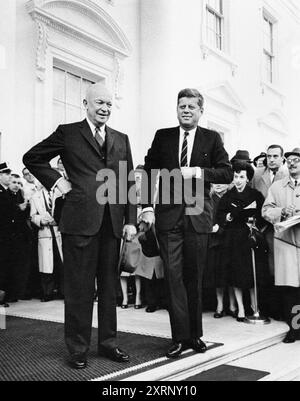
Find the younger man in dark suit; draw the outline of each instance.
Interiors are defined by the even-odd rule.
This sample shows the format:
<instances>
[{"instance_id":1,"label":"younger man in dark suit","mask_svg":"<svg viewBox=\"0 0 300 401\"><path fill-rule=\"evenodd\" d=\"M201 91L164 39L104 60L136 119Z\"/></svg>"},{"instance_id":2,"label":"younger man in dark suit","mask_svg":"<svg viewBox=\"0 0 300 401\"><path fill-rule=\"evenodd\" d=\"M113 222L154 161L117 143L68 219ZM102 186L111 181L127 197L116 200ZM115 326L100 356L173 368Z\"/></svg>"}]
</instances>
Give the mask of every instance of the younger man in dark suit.
<instances>
[{"instance_id":1,"label":"younger man in dark suit","mask_svg":"<svg viewBox=\"0 0 300 401\"><path fill-rule=\"evenodd\" d=\"M169 310L173 341L174 343L167 353L167 357L172 358L178 357L186 347L191 347L197 352L202 353L206 351L206 345L201 339L203 334L202 327L202 278L207 259L208 235L212 230L213 205L210 195L210 183L230 183L232 179L232 173L228 157L218 133L197 126L203 111L203 97L196 89L185 89L178 94L177 113L180 127L159 130L145 159L145 170L149 179L152 170L162 170L180 175L182 182L177 182L166 186L161 176L160 181L160 196L156 204L155 213L155 220L151 201L144 205L142 220L150 227L155 221L161 253L165 268L165 277L169 295ZM179 203L177 199L184 182L190 184L197 208L191 207L184 192ZM164 202L164 196L168 190L170 196L168 202ZM149 188L149 194L153 193L153 189ZM203 206L201 211L201 202Z\"/></svg>"}]
</instances>

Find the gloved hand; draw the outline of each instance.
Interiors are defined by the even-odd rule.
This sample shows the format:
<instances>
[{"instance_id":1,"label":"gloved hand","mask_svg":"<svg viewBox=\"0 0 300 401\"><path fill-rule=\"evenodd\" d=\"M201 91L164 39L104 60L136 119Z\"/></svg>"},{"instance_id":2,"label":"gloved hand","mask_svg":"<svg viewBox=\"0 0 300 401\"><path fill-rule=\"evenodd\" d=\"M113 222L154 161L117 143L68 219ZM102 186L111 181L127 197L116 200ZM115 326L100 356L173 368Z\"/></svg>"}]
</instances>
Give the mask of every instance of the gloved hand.
<instances>
[{"instance_id":1,"label":"gloved hand","mask_svg":"<svg viewBox=\"0 0 300 401\"><path fill-rule=\"evenodd\" d=\"M231 216L234 220L238 218L240 216L241 212L244 209L240 206L236 206L236 207L232 205L231 204L230 212Z\"/></svg>"}]
</instances>

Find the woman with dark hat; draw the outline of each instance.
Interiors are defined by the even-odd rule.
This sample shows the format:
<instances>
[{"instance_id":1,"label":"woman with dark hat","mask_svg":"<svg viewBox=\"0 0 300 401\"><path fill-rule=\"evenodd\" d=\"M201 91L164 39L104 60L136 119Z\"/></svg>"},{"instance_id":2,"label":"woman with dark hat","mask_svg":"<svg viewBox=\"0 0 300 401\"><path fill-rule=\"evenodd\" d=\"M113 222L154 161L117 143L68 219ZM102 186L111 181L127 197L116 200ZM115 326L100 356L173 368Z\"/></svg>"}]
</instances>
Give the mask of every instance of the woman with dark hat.
<instances>
[{"instance_id":1,"label":"woman with dark hat","mask_svg":"<svg viewBox=\"0 0 300 401\"><path fill-rule=\"evenodd\" d=\"M252 163L249 152L246 150L237 150L237 151L233 158L230 160L231 164L233 164L237 162L243 162Z\"/></svg>"},{"instance_id":2,"label":"woman with dark hat","mask_svg":"<svg viewBox=\"0 0 300 401\"><path fill-rule=\"evenodd\" d=\"M214 224L212 232L209 236L208 252L207 261L207 266L204 272L203 283L203 287L206 289L214 289L216 294L217 306L214 315L215 320L225 317L224 299L225 291L228 286L228 272L222 261L222 250L224 239L224 229L219 226L216 222L216 216L219 204L222 198L227 192L230 186L226 184L214 184L212 187L211 194L213 205L213 220ZM236 310L235 297L232 288L228 288L229 302L228 314L232 316L236 314Z\"/></svg>"},{"instance_id":3,"label":"woman with dark hat","mask_svg":"<svg viewBox=\"0 0 300 401\"><path fill-rule=\"evenodd\" d=\"M252 179L254 175L254 169L250 164L244 161L238 161L233 164L234 178L233 182L234 186L220 201L217 213L217 222L224 230L224 237L223 252L221 260L228 272L229 281L228 285L233 287L238 307L238 322L245 322L245 309L243 301L243 292L250 289L251 301L253 307L254 305L254 284L250 232L250 225L254 220L258 228L264 225L264 221L261 216L261 211L264 201L263 195L258 191L250 187L249 183ZM265 272L267 268L266 251L266 247L262 246L255 249L256 261L256 267L259 283L263 281Z\"/></svg>"}]
</instances>

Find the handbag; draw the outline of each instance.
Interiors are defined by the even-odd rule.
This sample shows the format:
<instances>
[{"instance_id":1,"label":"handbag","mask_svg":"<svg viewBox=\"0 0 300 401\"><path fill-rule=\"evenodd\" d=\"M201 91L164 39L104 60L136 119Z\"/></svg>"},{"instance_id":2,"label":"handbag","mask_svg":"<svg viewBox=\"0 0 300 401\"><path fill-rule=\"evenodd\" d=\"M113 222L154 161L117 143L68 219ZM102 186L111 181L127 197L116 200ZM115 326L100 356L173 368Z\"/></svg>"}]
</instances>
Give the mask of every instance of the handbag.
<instances>
[{"instance_id":1,"label":"handbag","mask_svg":"<svg viewBox=\"0 0 300 401\"><path fill-rule=\"evenodd\" d=\"M160 256L160 251L158 241L156 236L155 227L153 224L150 229L142 234L143 235L139 236L139 241L141 245L143 254L147 257L151 258L152 257Z\"/></svg>"},{"instance_id":2,"label":"handbag","mask_svg":"<svg viewBox=\"0 0 300 401\"><path fill-rule=\"evenodd\" d=\"M142 253L141 246L138 239L139 237L139 233L132 241L128 241L125 237L123 237L119 261L118 265L118 269L119 273L124 272L131 274L135 272L141 261Z\"/></svg>"}]
</instances>

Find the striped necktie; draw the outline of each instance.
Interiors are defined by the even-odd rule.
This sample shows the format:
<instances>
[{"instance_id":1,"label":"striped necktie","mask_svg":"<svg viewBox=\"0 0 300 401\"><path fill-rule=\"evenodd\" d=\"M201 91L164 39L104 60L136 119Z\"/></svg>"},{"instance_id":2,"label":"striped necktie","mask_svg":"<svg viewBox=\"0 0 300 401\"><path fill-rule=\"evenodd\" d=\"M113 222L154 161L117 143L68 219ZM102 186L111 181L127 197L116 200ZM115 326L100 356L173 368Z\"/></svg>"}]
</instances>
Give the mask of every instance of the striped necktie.
<instances>
[{"instance_id":1,"label":"striped necktie","mask_svg":"<svg viewBox=\"0 0 300 401\"><path fill-rule=\"evenodd\" d=\"M100 130L97 126L95 129L95 138L100 147L100 149L102 149L104 144L104 141L101 135L100 134Z\"/></svg>"},{"instance_id":2,"label":"striped necktie","mask_svg":"<svg viewBox=\"0 0 300 401\"><path fill-rule=\"evenodd\" d=\"M49 209L52 213L53 202L52 201L52 191L49 191L48 194L48 203Z\"/></svg>"},{"instance_id":3,"label":"striped necktie","mask_svg":"<svg viewBox=\"0 0 300 401\"><path fill-rule=\"evenodd\" d=\"M188 144L187 137L189 136L189 132L185 132L184 135L184 140L182 146L181 155L181 159L180 166L183 167L188 167Z\"/></svg>"}]
</instances>

